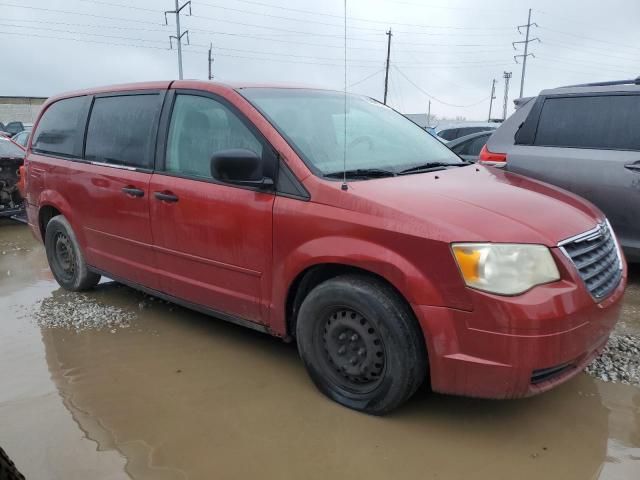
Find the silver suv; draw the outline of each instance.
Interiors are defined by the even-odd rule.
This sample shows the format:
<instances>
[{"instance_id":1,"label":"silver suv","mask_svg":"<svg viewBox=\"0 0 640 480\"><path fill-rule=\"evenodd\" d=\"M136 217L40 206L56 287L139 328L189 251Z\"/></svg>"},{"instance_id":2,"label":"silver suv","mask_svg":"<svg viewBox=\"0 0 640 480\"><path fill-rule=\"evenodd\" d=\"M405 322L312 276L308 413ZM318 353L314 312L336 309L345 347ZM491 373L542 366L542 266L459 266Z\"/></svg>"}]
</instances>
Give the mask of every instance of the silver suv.
<instances>
[{"instance_id":1,"label":"silver suv","mask_svg":"<svg viewBox=\"0 0 640 480\"><path fill-rule=\"evenodd\" d=\"M480 163L502 166L508 170L553 184L575 193L591 201L606 214L618 236L629 261L640 262L640 78L630 80L587 84L544 90L536 97L521 100L515 113L500 126L488 141L479 158Z\"/></svg>"}]
</instances>

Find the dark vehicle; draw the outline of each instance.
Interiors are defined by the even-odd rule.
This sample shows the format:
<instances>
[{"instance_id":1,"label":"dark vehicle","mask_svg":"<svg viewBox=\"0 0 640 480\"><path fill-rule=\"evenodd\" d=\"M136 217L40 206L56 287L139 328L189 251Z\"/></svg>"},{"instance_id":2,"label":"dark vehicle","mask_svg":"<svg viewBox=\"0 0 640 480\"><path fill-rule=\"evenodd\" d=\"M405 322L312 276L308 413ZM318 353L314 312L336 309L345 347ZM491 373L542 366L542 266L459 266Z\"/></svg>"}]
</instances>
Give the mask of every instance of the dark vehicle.
<instances>
[{"instance_id":1,"label":"dark vehicle","mask_svg":"<svg viewBox=\"0 0 640 480\"><path fill-rule=\"evenodd\" d=\"M11 138L14 142L26 148L27 143L30 135L31 130L24 130L11 137Z\"/></svg>"},{"instance_id":2,"label":"dark vehicle","mask_svg":"<svg viewBox=\"0 0 640 480\"><path fill-rule=\"evenodd\" d=\"M14 122L10 122L5 126L4 131L12 135L14 135L24 130L25 130L25 126L23 122L17 121L12 121Z\"/></svg>"},{"instance_id":3,"label":"dark vehicle","mask_svg":"<svg viewBox=\"0 0 640 480\"><path fill-rule=\"evenodd\" d=\"M484 131L494 130L499 126L495 123L486 123L478 122L476 123L468 122L463 123L442 125L435 128L435 130L437 137L444 141L451 141L467 135Z\"/></svg>"},{"instance_id":4,"label":"dark vehicle","mask_svg":"<svg viewBox=\"0 0 640 480\"><path fill-rule=\"evenodd\" d=\"M591 201L606 214L618 235L628 259L633 262L640 262L640 135L637 128L640 123L640 78L633 80L571 86L541 91L539 96L523 102L513 115L493 134L480 156L480 163L504 166L508 170L559 186Z\"/></svg>"},{"instance_id":5,"label":"dark vehicle","mask_svg":"<svg viewBox=\"0 0 640 480\"><path fill-rule=\"evenodd\" d=\"M24 211L23 200L18 188L19 176L18 172L23 163L25 154L25 150L7 138L0 137L0 217L9 217L20 214Z\"/></svg>"},{"instance_id":6,"label":"dark vehicle","mask_svg":"<svg viewBox=\"0 0 640 480\"><path fill-rule=\"evenodd\" d=\"M477 162L480 152L493 132L492 130L475 133L447 142L446 145L455 153L465 160L471 162Z\"/></svg>"}]
</instances>

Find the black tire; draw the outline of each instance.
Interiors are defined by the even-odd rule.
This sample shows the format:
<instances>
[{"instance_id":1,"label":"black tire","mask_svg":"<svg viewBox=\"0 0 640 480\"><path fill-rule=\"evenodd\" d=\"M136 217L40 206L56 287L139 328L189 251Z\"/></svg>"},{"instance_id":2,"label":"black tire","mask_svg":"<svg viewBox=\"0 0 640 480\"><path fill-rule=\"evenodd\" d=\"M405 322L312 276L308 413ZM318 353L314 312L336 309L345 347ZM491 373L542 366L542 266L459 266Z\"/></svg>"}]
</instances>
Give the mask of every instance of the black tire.
<instances>
[{"instance_id":1,"label":"black tire","mask_svg":"<svg viewBox=\"0 0 640 480\"><path fill-rule=\"evenodd\" d=\"M322 283L313 289L303 301L299 312L296 330L298 350L311 378L320 391L338 403L353 409L375 415L382 415L394 409L411 397L420 386L426 377L428 359L423 336L413 313L392 287L377 278L351 274L333 278Z\"/></svg>"},{"instance_id":2,"label":"black tire","mask_svg":"<svg viewBox=\"0 0 640 480\"><path fill-rule=\"evenodd\" d=\"M64 288L71 291L81 291L90 289L96 286L100 280L100 275L89 270L83 256L76 237L71 226L64 216L59 215L52 218L47 224L45 234L45 249L50 268L57 282Z\"/></svg>"},{"instance_id":3,"label":"black tire","mask_svg":"<svg viewBox=\"0 0 640 480\"><path fill-rule=\"evenodd\" d=\"M25 478L18 470L14 464L7 455L1 447L0 449L0 480L25 480Z\"/></svg>"}]
</instances>

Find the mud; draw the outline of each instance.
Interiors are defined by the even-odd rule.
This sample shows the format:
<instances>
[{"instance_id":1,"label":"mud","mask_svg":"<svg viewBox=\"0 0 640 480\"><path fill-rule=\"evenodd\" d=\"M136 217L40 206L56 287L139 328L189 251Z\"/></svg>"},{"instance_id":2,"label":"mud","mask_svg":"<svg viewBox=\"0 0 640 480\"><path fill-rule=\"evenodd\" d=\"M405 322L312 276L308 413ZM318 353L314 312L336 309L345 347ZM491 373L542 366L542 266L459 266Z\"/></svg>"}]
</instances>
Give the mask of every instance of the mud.
<instances>
[{"instance_id":1,"label":"mud","mask_svg":"<svg viewBox=\"0 0 640 480\"><path fill-rule=\"evenodd\" d=\"M29 479L232 479L421 478L464 479L635 479L640 477L640 388L604 382L584 374L545 395L517 401L483 401L436 395L423 390L395 414L382 418L361 415L332 403L318 393L307 378L294 347L264 335L161 302L107 281L81 301L91 309L109 306L126 314L128 328L76 328L39 321L37 312L65 312L66 296L51 279L42 250L24 226L0 225L0 288L0 444ZM619 327L631 335L640 332L638 317L640 275L634 270L634 282L626 296L624 323Z\"/></svg>"}]
</instances>

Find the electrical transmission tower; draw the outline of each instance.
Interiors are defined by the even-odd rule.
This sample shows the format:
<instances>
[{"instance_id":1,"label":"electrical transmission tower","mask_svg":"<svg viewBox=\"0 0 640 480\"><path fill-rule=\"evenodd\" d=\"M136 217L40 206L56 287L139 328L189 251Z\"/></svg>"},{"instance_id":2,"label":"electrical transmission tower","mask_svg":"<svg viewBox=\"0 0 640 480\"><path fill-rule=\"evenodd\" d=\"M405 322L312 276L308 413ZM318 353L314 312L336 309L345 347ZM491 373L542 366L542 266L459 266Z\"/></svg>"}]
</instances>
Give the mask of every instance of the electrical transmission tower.
<instances>
[{"instance_id":1,"label":"electrical transmission tower","mask_svg":"<svg viewBox=\"0 0 640 480\"><path fill-rule=\"evenodd\" d=\"M189 44L189 40L188 29L181 33L180 22L180 13L187 5L189 8L189 15L191 15L191 2L190 0L179 6L179 0L175 0L175 10L171 11L165 11L165 24L168 25L167 14L175 14L176 20L176 36L170 36L170 48L173 49L172 39L176 39L177 44L178 58L179 79L183 80L182 54L182 38L185 34L187 37L187 44Z\"/></svg>"},{"instance_id":2,"label":"electrical transmission tower","mask_svg":"<svg viewBox=\"0 0 640 480\"><path fill-rule=\"evenodd\" d=\"M526 28L525 40L521 41L511 42L515 51L516 49L516 44L524 44L524 54L514 56L515 63L518 63L518 58L523 58L520 88L520 98L524 97L523 96L524 85L526 70L527 56L535 57L534 53L529 53L528 48L529 43L535 41L540 42L539 38L530 39L530 29L532 26L539 27L536 23L531 23L531 9L528 10L528 19L527 24L517 26L517 29L520 34L522 33L521 28Z\"/></svg>"},{"instance_id":3,"label":"electrical transmission tower","mask_svg":"<svg viewBox=\"0 0 640 480\"><path fill-rule=\"evenodd\" d=\"M509 87L510 79L512 76L512 72L508 72L504 71L503 76L505 84L504 90L503 113L503 120L506 120L508 104L508 99Z\"/></svg>"},{"instance_id":4,"label":"electrical transmission tower","mask_svg":"<svg viewBox=\"0 0 640 480\"><path fill-rule=\"evenodd\" d=\"M493 100L496 98L495 94L495 90L496 80L494 79L493 78L492 83L490 99L490 104L489 108L488 121L491 121L491 117Z\"/></svg>"}]
</instances>

